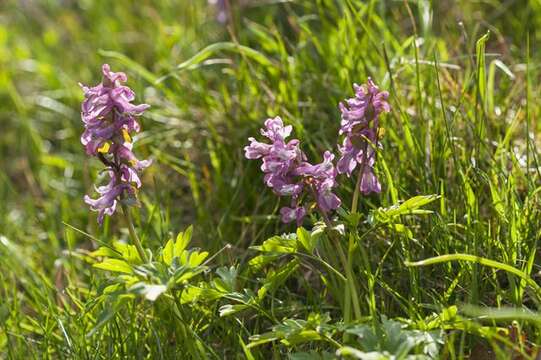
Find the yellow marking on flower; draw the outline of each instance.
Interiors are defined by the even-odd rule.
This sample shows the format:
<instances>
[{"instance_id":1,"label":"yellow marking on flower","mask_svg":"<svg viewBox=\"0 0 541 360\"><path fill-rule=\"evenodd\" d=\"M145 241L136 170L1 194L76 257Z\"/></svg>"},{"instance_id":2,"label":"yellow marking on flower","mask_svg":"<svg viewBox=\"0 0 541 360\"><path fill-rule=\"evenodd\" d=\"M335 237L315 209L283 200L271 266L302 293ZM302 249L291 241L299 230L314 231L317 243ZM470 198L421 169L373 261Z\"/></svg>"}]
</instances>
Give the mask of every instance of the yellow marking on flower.
<instances>
[{"instance_id":1,"label":"yellow marking on flower","mask_svg":"<svg viewBox=\"0 0 541 360\"><path fill-rule=\"evenodd\" d=\"M132 139L128 132L125 128L122 128L122 135L124 139L124 141L128 143L132 143Z\"/></svg>"},{"instance_id":2,"label":"yellow marking on flower","mask_svg":"<svg viewBox=\"0 0 541 360\"><path fill-rule=\"evenodd\" d=\"M110 144L107 142L105 142L97 149L98 153L108 153L108 152L110 148Z\"/></svg>"}]
</instances>

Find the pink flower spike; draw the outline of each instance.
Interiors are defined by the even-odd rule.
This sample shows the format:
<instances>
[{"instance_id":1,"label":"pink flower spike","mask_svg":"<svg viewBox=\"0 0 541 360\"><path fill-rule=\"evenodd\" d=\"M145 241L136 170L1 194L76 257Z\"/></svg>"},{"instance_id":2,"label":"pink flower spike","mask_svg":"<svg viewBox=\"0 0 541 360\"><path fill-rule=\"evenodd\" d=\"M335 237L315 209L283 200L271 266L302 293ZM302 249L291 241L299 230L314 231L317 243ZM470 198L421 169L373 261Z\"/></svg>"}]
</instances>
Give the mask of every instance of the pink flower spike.
<instances>
[{"instance_id":1,"label":"pink flower spike","mask_svg":"<svg viewBox=\"0 0 541 360\"><path fill-rule=\"evenodd\" d=\"M116 211L117 202L127 198L133 200L136 196L136 189L142 187L138 172L151 165L151 160L138 160L132 151L133 145L132 133L141 131L136 117L142 115L150 106L146 104L133 104L135 93L129 87L121 85L127 81L126 73L120 72L112 72L108 64L104 64L102 68L103 78L102 82L94 87L90 87L80 84L84 94L85 98L81 106L81 116L85 130L81 136L81 142L84 146L87 154L99 158L107 167L107 171L111 179L107 185L95 188L100 195L96 200L87 195L83 198L92 211L99 211L98 222L101 224L105 215L111 215ZM137 203L136 201L129 201L129 205Z\"/></svg>"}]
</instances>

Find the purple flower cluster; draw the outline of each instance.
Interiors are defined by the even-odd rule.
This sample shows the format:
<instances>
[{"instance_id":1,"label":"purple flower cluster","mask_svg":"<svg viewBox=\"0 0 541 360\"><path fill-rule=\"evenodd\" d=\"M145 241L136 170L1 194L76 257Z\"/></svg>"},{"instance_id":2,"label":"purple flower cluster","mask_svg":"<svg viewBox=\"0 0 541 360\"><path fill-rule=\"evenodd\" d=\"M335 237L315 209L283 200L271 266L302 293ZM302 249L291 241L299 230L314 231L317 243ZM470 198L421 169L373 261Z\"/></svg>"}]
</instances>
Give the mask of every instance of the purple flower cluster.
<instances>
[{"instance_id":1,"label":"purple flower cluster","mask_svg":"<svg viewBox=\"0 0 541 360\"><path fill-rule=\"evenodd\" d=\"M328 151L325 152L323 163L313 165L307 162L307 158L300 148L299 140L293 139L286 142L286 138L292 133L292 126L284 126L280 116L265 120L265 128L261 129L261 134L270 140L271 144L259 142L253 138L249 138L250 144L244 148L246 159L262 159L263 163L260 169L265 173L264 180L265 184L272 189L274 193L280 196L291 196L291 207L283 207L280 211L282 221L286 223L296 220L299 226L307 213L307 207L302 204L302 199L307 195L313 196L321 212L326 213L339 207L342 201L331 191L336 185L335 178L337 174L333 163L334 155Z\"/></svg>"},{"instance_id":2,"label":"purple flower cluster","mask_svg":"<svg viewBox=\"0 0 541 360\"><path fill-rule=\"evenodd\" d=\"M347 105L340 102L341 122L340 135L345 135L342 146L339 146L340 157L336 167L340 174L346 173L348 178L359 164L360 167L360 190L364 195L373 192L381 192L381 186L374 171L376 153L375 149L380 146L378 142L379 128L379 114L390 111L390 106L387 101L388 92L380 90L369 77L367 84L360 86L354 83L355 97L346 100Z\"/></svg>"},{"instance_id":3,"label":"purple flower cluster","mask_svg":"<svg viewBox=\"0 0 541 360\"><path fill-rule=\"evenodd\" d=\"M135 93L128 87L121 84L127 81L127 76L121 72L116 73L111 71L109 65L102 65L103 79L101 83L93 87L88 87L81 84L85 98L83 102L81 115L85 129L81 137L81 142L85 147L87 154L98 157L107 167L104 172L111 178L107 185L96 187L96 192L100 195L97 199L93 199L86 195L84 199L93 211L99 211L98 221L101 225L104 215L112 215L115 211L119 199L136 200L136 191L142 185L137 173L151 164L150 160L138 160L132 152L133 144L131 133L140 131L140 126L135 117L142 115L149 105L145 104L135 105L131 103L135 98Z\"/></svg>"}]
</instances>

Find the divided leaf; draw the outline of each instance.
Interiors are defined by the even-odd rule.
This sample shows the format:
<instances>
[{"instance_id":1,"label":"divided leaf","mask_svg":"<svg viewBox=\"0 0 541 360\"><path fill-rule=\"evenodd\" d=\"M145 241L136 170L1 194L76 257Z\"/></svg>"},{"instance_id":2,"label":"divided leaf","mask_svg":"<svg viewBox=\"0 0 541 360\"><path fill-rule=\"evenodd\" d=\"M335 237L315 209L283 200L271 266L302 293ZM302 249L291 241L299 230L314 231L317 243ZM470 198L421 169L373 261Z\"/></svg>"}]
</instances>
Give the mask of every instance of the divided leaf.
<instances>
[{"instance_id":1,"label":"divided leaf","mask_svg":"<svg viewBox=\"0 0 541 360\"><path fill-rule=\"evenodd\" d=\"M93 267L109 271L130 274L134 273L133 272L133 270L131 266L126 262L122 260L109 258L102 261L104 262L98 263L93 265Z\"/></svg>"}]
</instances>

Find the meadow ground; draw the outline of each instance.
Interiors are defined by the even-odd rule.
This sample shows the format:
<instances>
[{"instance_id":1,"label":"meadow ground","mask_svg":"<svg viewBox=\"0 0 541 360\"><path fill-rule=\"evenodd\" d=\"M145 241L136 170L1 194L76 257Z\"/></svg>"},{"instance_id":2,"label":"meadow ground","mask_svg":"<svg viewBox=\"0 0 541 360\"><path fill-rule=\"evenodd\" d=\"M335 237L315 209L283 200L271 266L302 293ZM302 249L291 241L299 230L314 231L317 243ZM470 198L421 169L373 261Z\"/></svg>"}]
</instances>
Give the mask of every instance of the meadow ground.
<instances>
[{"instance_id":1,"label":"meadow ground","mask_svg":"<svg viewBox=\"0 0 541 360\"><path fill-rule=\"evenodd\" d=\"M288 0L190 1L59 1L3 0L0 7L0 358L307 359L355 358L360 359L535 359L541 342L541 285L538 246L540 234L539 100L541 0L430 1ZM251 135L257 137L265 119L279 115L290 126L308 157L318 163L327 148L338 155L339 102L353 96L352 83L364 83L369 76L389 94L390 113L380 115L381 137L375 169L383 190L357 199L355 177L338 176L335 191L343 203L325 225L315 210L304 220L302 228L280 222L280 207L288 204L265 186L258 161L246 160L243 149ZM152 105L141 118L142 130L136 137L136 154L154 162L141 176L140 209L133 209L135 229L153 262L146 264L132 247L128 227L119 211L99 226L82 197L93 192L93 184L104 164L86 155L80 139L83 128L80 111L83 94L78 83L99 84L103 62L127 74L137 102ZM341 262L340 248L348 258Z\"/></svg>"}]
</instances>

